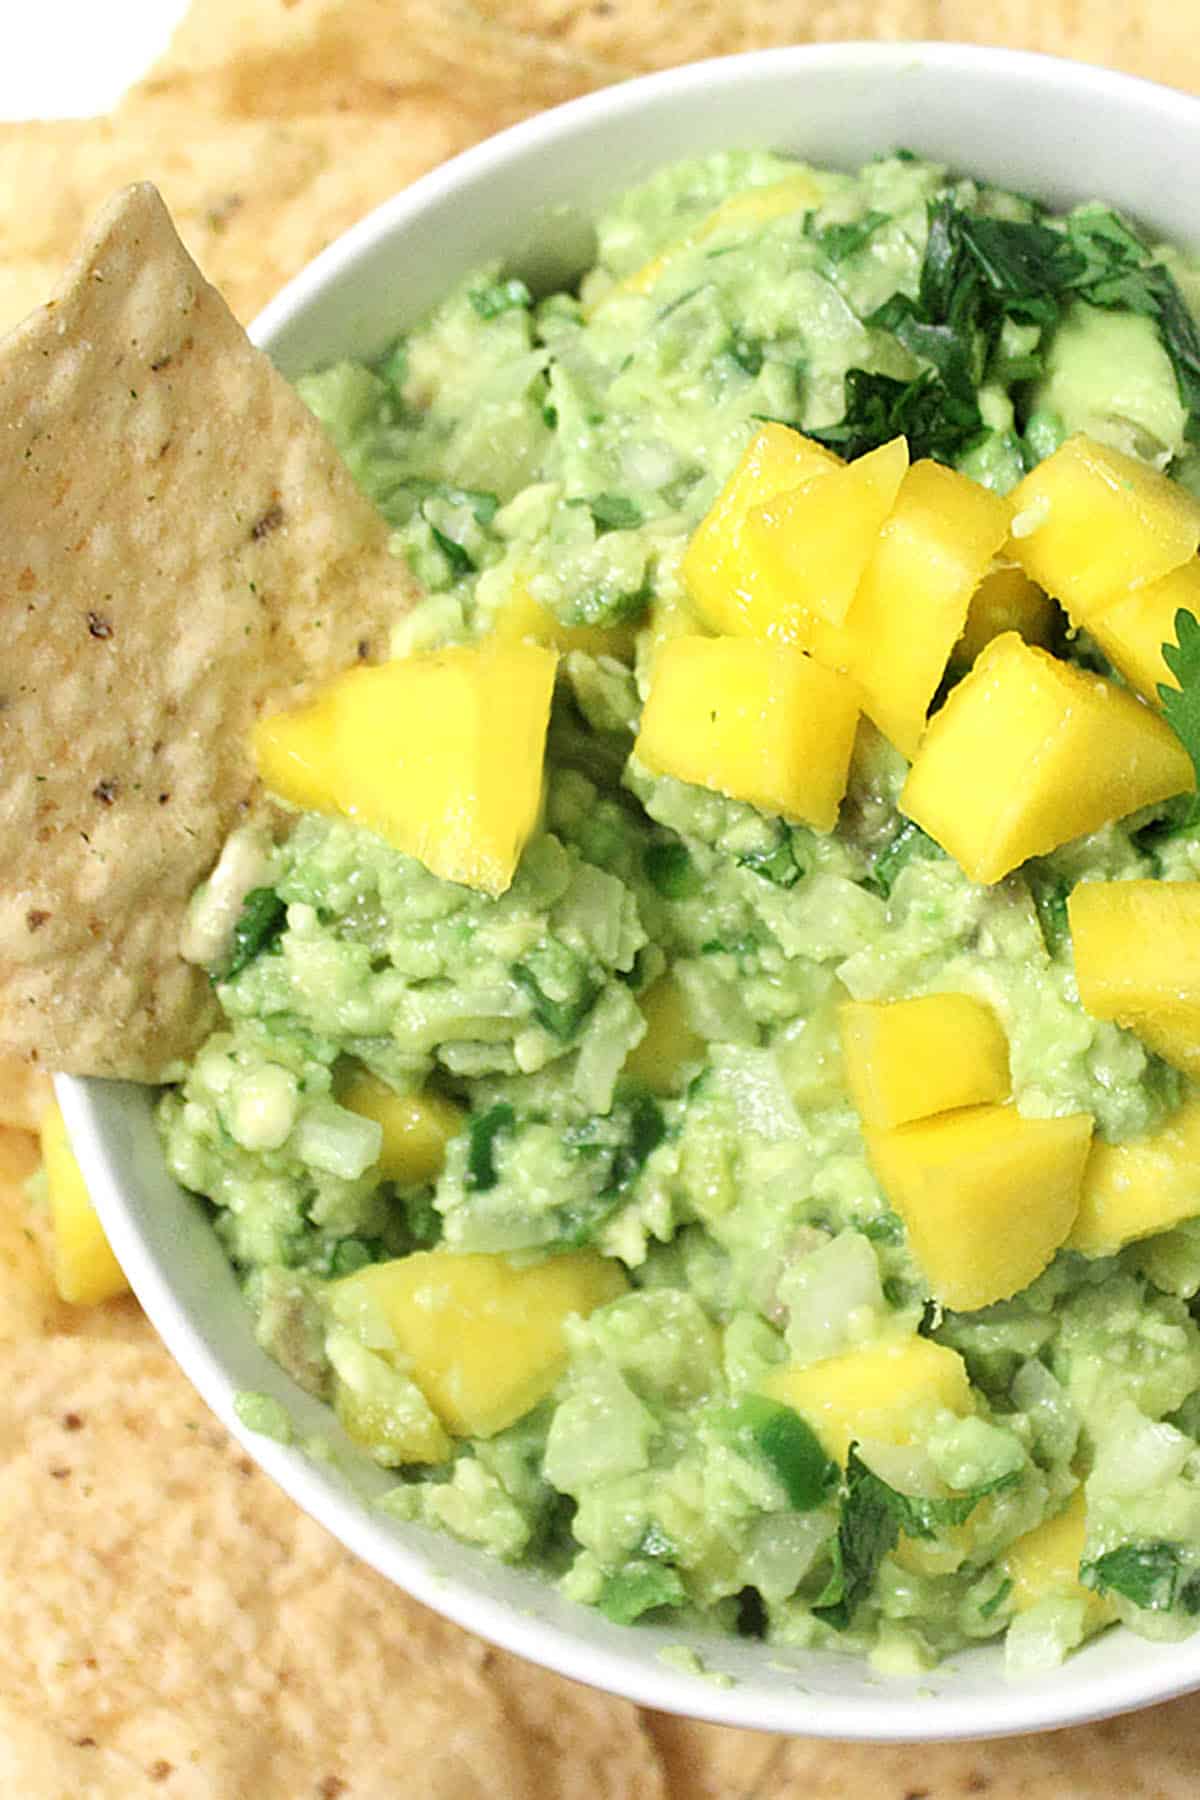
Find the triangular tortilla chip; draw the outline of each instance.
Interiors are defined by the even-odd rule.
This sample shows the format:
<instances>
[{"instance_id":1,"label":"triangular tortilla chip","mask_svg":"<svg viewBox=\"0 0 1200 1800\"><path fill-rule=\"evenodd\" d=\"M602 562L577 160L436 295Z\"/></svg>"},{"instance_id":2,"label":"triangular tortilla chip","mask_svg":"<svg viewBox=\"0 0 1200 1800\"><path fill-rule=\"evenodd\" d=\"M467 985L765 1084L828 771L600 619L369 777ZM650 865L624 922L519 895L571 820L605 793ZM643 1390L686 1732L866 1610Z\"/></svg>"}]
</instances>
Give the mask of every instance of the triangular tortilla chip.
<instances>
[{"instance_id":1,"label":"triangular tortilla chip","mask_svg":"<svg viewBox=\"0 0 1200 1800\"><path fill-rule=\"evenodd\" d=\"M187 898L256 794L246 737L256 714L351 660L385 654L389 624L413 598L412 577L386 551L387 527L355 487L321 428L246 335L182 247L157 191L145 184L123 191L101 218L59 297L0 344L0 933L0 1047L71 1073L160 1080L196 1045L216 1015L207 978L176 953Z\"/></svg>"}]
</instances>

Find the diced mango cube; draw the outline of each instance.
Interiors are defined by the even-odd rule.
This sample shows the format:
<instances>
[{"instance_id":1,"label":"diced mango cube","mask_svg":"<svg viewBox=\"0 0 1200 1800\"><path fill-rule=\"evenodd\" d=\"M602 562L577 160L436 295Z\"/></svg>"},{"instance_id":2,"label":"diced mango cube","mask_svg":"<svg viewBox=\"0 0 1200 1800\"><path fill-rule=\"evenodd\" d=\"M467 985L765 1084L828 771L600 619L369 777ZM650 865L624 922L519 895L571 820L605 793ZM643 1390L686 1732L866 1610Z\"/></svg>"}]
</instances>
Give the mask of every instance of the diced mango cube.
<instances>
[{"instance_id":1,"label":"diced mango cube","mask_svg":"<svg viewBox=\"0 0 1200 1800\"><path fill-rule=\"evenodd\" d=\"M850 1445L858 1441L907 1445L920 1441L932 1421L943 1411L967 1416L973 1409L969 1378L960 1354L925 1337L915 1335L877 1343L801 1367L785 1365L773 1370L762 1383L762 1393L791 1407L809 1423L829 1456L845 1465Z\"/></svg>"},{"instance_id":2,"label":"diced mango cube","mask_svg":"<svg viewBox=\"0 0 1200 1800\"><path fill-rule=\"evenodd\" d=\"M1011 495L1014 516L1011 549L1030 577L1082 619L1179 567L1195 554L1200 537L1200 503L1178 483L1135 459L1079 433L1071 437L1027 474Z\"/></svg>"},{"instance_id":3,"label":"diced mango cube","mask_svg":"<svg viewBox=\"0 0 1200 1800\"><path fill-rule=\"evenodd\" d=\"M384 1178L408 1185L434 1181L443 1167L446 1144L461 1131L466 1116L463 1109L447 1098L431 1090L400 1095L367 1069L358 1068L338 1085L338 1103L361 1116L374 1120L383 1128L382 1147L375 1166Z\"/></svg>"},{"instance_id":4,"label":"diced mango cube","mask_svg":"<svg viewBox=\"0 0 1200 1800\"><path fill-rule=\"evenodd\" d=\"M900 798L900 809L948 851L974 881L993 883L1025 861L1137 809L1194 787L1194 775L1185 749L1162 719L1120 687L1025 644L1014 632L992 640L931 722L921 743Z\"/></svg>"},{"instance_id":5,"label":"diced mango cube","mask_svg":"<svg viewBox=\"0 0 1200 1800\"><path fill-rule=\"evenodd\" d=\"M1200 1003L1167 1006L1130 1014L1119 1021L1136 1034L1146 1046L1194 1080L1200 1081Z\"/></svg>"},{"instance_id":6,"label":"diced mango cube","mask_svg":"<svg viewBox=\"0 0 1200 1800\"><path fill-rule=\"evenodd\" d=\"M1169 1229L1182 1221L1200 1214L1200 1098L1192 1096L1154 1130L1137 1139L1118 1144L1095 1141L1085 1168L1077 1217L1068 1241L1069 1247L1091 1256L1110 1255L1128 1243Z\"/></svg>"},{"instance_id":7,"label":"diced mango cube","mask_svg":"<svg viewBox=\"0 0 1200 1800\"><path fill-rule=\"evenodd\" d=\"M525 1414L552 1390L566 1362L565 1321L573 1314L586 1315L626 1291L627 1283L620 1265L591 1251L572 1252L522 1266L498 1255L422 1252L367 1267L331 1285L330 1296L336 1318L401 1367L416 1383L448 1431L457 1436L490 1437Z\"/></svg>"},{"instance_id":8,"label":"diced mango cube","mask_svg":"<svg viewBox=\"0 0 1200 1800\"><path fill-rule=\"evenodd\" d=\"M1057 608L1054 601L1015 563L999 562L987 572L971 597L963 633L953 651L951 662L969 667L989 641L1007 631L1015 631L1025 642L1045 647L1051 642Z\"/></svg>"},{"instance_id":9,"label":"diced mango cube","mask_svg":"<svg viewBox=\"0 0 1200 1800\"><path fill-rule=\"evenodd\" d=\"M847 1083L861 1117L868 1127L885 1130L950 1109L1006 1099L1010 1089L1007 1039L991 1007L967 994L945 993L887 1003L845 1001L838 1012Z\"/></svg>"},{"instance_id":10,"label":"diced mango cube","mask_svg":"<svg viewBox=\"0 0 1200 1800\"><path fill-rule=\"evenodd\" d=\"M563 653L578 650L594 656L607 655L626 662L632 659L636 641L636 628L630 624L611 626L572 626L564 624L551 609L536 600L523 581L516 581L504 605L496 611L490 633L499 642L529 641L546 646Z\"/></svg>"},{"instance_id":11,"label":"diced mango cube","mask_svg":"<svg viewBox=\"0 0 1200 1800\"><path fill-rule=\"evenodd\" d=\"M521 852L535 826L541 799L544 747L557 658L554 652L531 643L488 643L439 650L376 666L357 666L331 679L308 705L260 719L253 732L253 751L264 785L295 805L340 813L356 819L443 878L499 895L510 885Z\"/></svg>"},{"instance_id":12,"label":"diced mango cube","mask_svg":"<svg viewBox=\"0 0 1200 1800\"><path fill-rule=\"evenodd\" d=\"M1163 644L1176 644L1175 617L1181 609L1200 617L1200 560L1193 558L1174 571L1120 599L1086 621L1086 628L1112 664L1141 695L1157 707L1161 704L1158 687L1178 688L1179 684L1162 657Z\"/></svg>"},{"instance_id":13,"label":"diced mango cube","mask_svg":"<svg viewBox=\"0 0 1200 1800\"><path fill-rule=\"evenodd\" d=\"M771 622L787 610L790 594L770 586L766 570L757 563L744 542L747 513L780 493L843 467L838 456L788 427L769 422L756 433L724 488L690 539L680 566L683 580L703 622L719 633L768 636Z\"/></svg>"},{"instance_id":14,"label":"diced mango cube","mask_svg":"<svg viewBox=\"0 0 1200 1800\"><path fill-rule=\"evenodd\" d=\"M789 645L748 638L683 636L666 643L654 667L634 752L647 768L749 802L766 812L795 818L826 832L832 830L845 791L858 716L858 699L852 684Z\"/></svg>"},{"instance_id":15,"label":"diced mango cube","mask_svg":"<svg viewBox=\"0 0 1200 1800\"><path fill-rule=\"evenodd\" d=\"M109 1245L90 1198L67 1135L65 1124L57 1104L51 1104L42 1117L40 1128L41 1149L45 1166L53 1237L53 1274L60 1298L77 1305L93 1305L129 1290L128 1282Z\"/></svg>"},{"instance_id":16,"label":"diced mango cube","mask_svg":"<svg viewBox=\"0 0 1200 1800\"><path fill-rule=\"evenodd\" d=\"M1083 1488L1078 1488L1064 1510L1018 1538L1004 1555L1004 1569L1012 1585L1012 1607L1018 1613L1027 1610L1045 1598L1069 1596L1086 1602L1086 1629L1093 1632L1117 1617L1111 1597L1084 1587L1078 1576L1084 1553L1086 1537L1086 1508Z\"/></svg>"},{"instance_id":17,"label":"diced mango cube","mask_svg":"<svg viewBox=\"0 0 1200 1800\"><path fill-rule=\"evenodd\" d=\"M333 1397L334 1411L347 1434L385 1467L412 1464L436 1465L447 1461L452 1453L451 1439L417 1385L377 1355L356 1345L353 1355L340 1350Z\"/></svg>"},{"instance_id":18,"label":"diced mango cube","mask_svg":"<svg viewBox=\"0 0 1200 1800\"><path fill-rule=\"evenodd\" d=\"M945 1113L888 1131L866 1132L868 1155L888 1199L905 1222L911 1251L925 1274L932 1297L955 1310L972 1311L1012 1296L1039 1275L1067 1238L1075 1219L1093 1123L1089 1114L1045 1119L1024 1118L1012 1106L983 1105Z\"/></svg>"},{"instance_id":19,"label":"diced mango cube","mask_svg":"<svg viewBox=\"0 0 1200 1800\"><path fill-rule=\"evenodd\" d=\"M867 563L844 625L844 638L827 631L815 634L810 645L815 657L845 668L862 689L864 710L889 740L911 760L926 726L926 715L966 621L972 596L1009 533L1008 502L969 478L928 459L909 467Z\"/></svg>"},{"instance_id":20,"label":"diced mango cube","mask_svg":"<svg viewBox=\"0 0 1200 1800\"><path fill-rule=\"evenodd\" d=\"M908 466L907 441L898 437L848 464L781 493L749 510L742 535L746 557L756 571L759 587L752 627L763 634L810 648L812 619L838 626L843 622L894 506ZM770 596L770 617L762 603Z\"/></svg>"},{"instance_id":21,"label":"diced mango cube","mask_svg":"<svg viewBox=\"0 0 1200 1800\"><path fill-rule=\"evenodd\" d=\"M666 974L638 996L638 1004L646 1022L646 1034L626 1057L622 1073L641 1082L657 1095L678 1092L686 1072L705 1060L706 1042L693 1028L689 1019L685 996L672 975Z\"/></svg>"},{"instance_id":22,"label":"diced mango cube","mask_svg":"<svg viewBox=\"0 0 1200 1800\"><path fill-rule=\"evenodd\" d=\"M1176 1005L1200 1006L1200 882L1133 881L1079 882L1068 897L1067 908L1080 1000L1094 1016L1113 1020Z\"/></svg>"}]
</instances>

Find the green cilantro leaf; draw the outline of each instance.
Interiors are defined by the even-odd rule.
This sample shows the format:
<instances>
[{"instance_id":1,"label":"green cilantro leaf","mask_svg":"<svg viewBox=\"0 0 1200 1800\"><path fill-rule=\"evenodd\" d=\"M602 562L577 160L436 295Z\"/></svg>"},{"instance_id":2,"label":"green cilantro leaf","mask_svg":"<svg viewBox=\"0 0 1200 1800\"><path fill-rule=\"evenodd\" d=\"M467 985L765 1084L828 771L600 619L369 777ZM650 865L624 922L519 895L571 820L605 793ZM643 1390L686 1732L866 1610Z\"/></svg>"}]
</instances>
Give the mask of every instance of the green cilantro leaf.
<instances>
[{"instance_id":1,"label":"green cilantro leaf","mask_svg":"<svg viewBox=\"0 0 1200 1800\"><path fill-rule=\"evenodd\" d=\"M241 911L234 928L232 949L228 965L221 978L231 980L259 955L270 948L280 937L286 922L286 905L270 887L259 887L250 890L244 898Z\"/></svg>"},{"instance_id":2,"label":"green cilantro leaf","mask_svg":"<svg viewBox=\"0 0 1200 1800\"><path fill-rule=\"evenodd\" d=\"M675 840L649 844L644 851L642 861L645 874L657 891L667 899L683 899L695 897L703 891L704 881L685 845Z\"/></svg>"},{"instance_id":3,"label":"green cilantro leaf","mask_svg":"<svg viewBox=\"0 0 1200 1800\"><path fill-rule=\"evenodd\" d=\"M494 1187L499 1179L495 1165L494 1154L497 1139L512 1132L515 1125L515 1113L511 1105L501 1102L470 1121L465 1185L469 1192L485 1192Z\"/></svg>"},{"instance_id":4,"label":"green cilantro leaf","mask_svg":"<svg viewBox=\"0 0 1200 1800\"><path fill-rule=\"evenodd\" d=\"M474 560L464 547L437 526L430 523L430 529L434 540L446 559L452 578L456 580L475 571L476 567Z\"/></svg>"},{"instance_id":5,"label":"green cilantro leaf","mask_svg":"<svg viewBox=\"0 0 1200 1800\"><path fill-rule=\"evenodd\" d=\"M1001 334L1006 321L1035 326L1044 339L1054 332L1068 306L1081 299L1097 307L1130 311L1152 319L1173 368L1187 419L1188 440L1200 443L1200 331L1171 274L1123 220L1106 208L1082 207L1062 224L976 215L944 195L930 204L926 247L915 295L896 294L863 322L890 333L916 357L922 371L908 383L857 368L846 372L843 420L812 435L852 457L901 432L909 437L912 454L952 462L984 433L975 393L984 377L1002 367ZM1032 379L1040 370L1040 351L1032 350L1021 360L1021 379Z\"/></svg>"},{"instance_id":6,"label":"green cilantro leaf","mask_svg":"<svg viewBox=\"0 0 1200 1800\"><path fill-rule=\"evenodd\" d=\"M529 308L533 302L529 288L523 281L516 277L490 282L470 292L469 297L470 303L477 316L487 322L509 311Z\"/></svg>"},{"instance_id":7,"label":"green cilantro leaf","mask_svg":"<svg viewBox=\"0 0 1200 1800\"><path fill-rule=\"evenodd\" d=\"M846 1630L859 1604L870 1591L883 1556L896 1547L901 1533L923 1539L933 1538L939 1530L961 1525L987 1495L1010 1487L1020 1479L1020 1471L1012 1471L957 1495L941 1498L910 1497L893 1488L863 1462L854 1443L849 1452L831 1576L812 1611L835 1629Z\"/></svg>"},{"instance_id":8,"label":"green cilantro leaf","mask_svg":"<svg viewBox=\"0 0 1200 1800\"><path fill-rule=\"evenodd\" d=\"M613 493L598 493L588 502L598 535L613 530L635 530L643 521L643 514L636 502L624 495Z\"/></svg>"},{"instance_id":9,"label":"green cilantro leaf","mask_svg":"<svg viewBox=\"0 0 1200 1800\"><path fill-rule=\"evenodd\" d=\"M1162 645L1163 660L1180 685L1177 689L1164 683L1157 686L1163 715L1189 755L1196 773L1197 787L1200 791L1200 621L1190 612L1180 608L1174 619L1175 642ZM1193 800L1187 823L1194 824L1200 819L1200 792Z\"/></svg>"},{"instance_id":10,"label":"green cilantro leaf","mask_svg":"<svg viewBox=\"0 0 1200 1800\"><path fill-rule=\"evenodd\" d=\"M1165 1541L1128 1542L1081 1565L1080 1578L1084 1585L1094 1589L1119 1593L1143 1611L1169 1612L1179 1603L1184 1611L1194 1615L1200 1608L1200 1593L1195 1580L1183 1581L1183 1566L1179 1547Z\"/></svg>"}]
</instances>

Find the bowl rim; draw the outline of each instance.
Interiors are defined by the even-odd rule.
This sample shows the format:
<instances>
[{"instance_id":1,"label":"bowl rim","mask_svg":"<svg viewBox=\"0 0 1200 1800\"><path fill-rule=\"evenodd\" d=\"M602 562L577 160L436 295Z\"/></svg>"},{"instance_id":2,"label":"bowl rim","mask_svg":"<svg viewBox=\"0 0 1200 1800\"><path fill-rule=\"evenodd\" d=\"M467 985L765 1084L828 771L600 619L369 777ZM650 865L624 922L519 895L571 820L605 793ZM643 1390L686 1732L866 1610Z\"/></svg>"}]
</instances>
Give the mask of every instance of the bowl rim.
<instances>
[{"instance_id":1,"label":"bowl rim","mask_svg":"<svg viewBox=\"0 0 1200 1800\"><path fill-rule=\"evenodd\" d=\"M427 1554L400 1540L428 1535L381 1519L328 1466L245 1428L235 1409L236 1388L219 1342L182 1306L164 1261L150 1251L125 1197L113 1123L129 1084L59 1076L55 1089L105 1229L145 1312L175 1360L228 1431L300 1507L349 1549L409 1594L477 1635L542 1666L645 1706L733 1726L858 1741L913 1742L1004 1736L1077 1724L1162 1701L1200 1685L1200 1639L1189 1652L1136 1640L1140 1664L1095 1671L1071 1684L1071 1700L1053 1681L1006 1688L1000 1674L986 1697L930 1692L940 1672L919 1680L881 1680L872 1698L821 1693L815 1710L795 1698L754 1692L752 1679L724 1688L666 1663L654 1668L479 1592L469 1581L444 1577ZM550 153L585 126L603 121L613 128L651 104L722 91L768 71L894 73L914 60L946 77L998 76L1051 95L1067 86L1091 90L1097 105L1141 103L1157 114L1200 119L1200 98L1139 77L1038 52L924 41L854 41L751 51L660 71L588 94L515 124L423 175L359 220L300 271L256 317L249 335L269 352L333 279L353 270L372 248L503 161Z\"/></svg>"}]
</instances>

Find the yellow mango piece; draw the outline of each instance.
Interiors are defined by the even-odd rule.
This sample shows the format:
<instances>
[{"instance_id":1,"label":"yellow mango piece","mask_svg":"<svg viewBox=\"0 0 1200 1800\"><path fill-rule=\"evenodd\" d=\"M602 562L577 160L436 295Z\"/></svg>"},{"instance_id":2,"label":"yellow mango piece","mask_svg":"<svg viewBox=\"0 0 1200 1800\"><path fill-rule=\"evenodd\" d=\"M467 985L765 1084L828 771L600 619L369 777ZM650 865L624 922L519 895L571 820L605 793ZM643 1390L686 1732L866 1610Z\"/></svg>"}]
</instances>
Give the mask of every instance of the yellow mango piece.
<instances>
[{"instance_id":1,"label":"yellow mango piece","mask_svg":"<svg viewBox=\"0 0 1200 1800\"><path fill-rule=\"evenodd\" d=\"M1200 1006L1200 882L1133 881L1079 882L1068 897L1067 908L1080 1001L1096 1017L1112 1019L1174 1006Z\"/></svg>"},{"instance_id":2,"label":"yellow mango piece","mask_svg":"<svg viewBox=\"0 0 1200 1800\"><path fill-rule=\"evenodd\" d=\"M751 803L766 812L798 819L823 831L832 831L845 790L858 715L858 699L851 683L790 646L750 638L680 636L664 646L654 667L634 752L647 768Z\"/></svg>"},{"instance_id":3,"label":"yellow mango piece","mask_svg":"<svg viewBox=\"0 0 1200 1800\"><path fill-rule=\"evenodd\" d=\"M787 613L790 592L770 586L766 571L758 565L744 543L747 516L751 509L788 490L844 467L838 456L788 427L773 423L762 426L752 439L728 482L690 539L681 564L681 576L704 623L719 633L769 636L771 622Z\"/></svg>"},{"instance_id":4,"label":"yellow mango piece","mask_svg":"<svg viewBox=\"0 0 1200 1800\"><path fill-rule=\"evenodd\" d=\"M1008 502L969 478L928 459L909 467L864 570L839 640L829 633L813 637L811 649L819 661L833 656L861 687L866 714L902 753L912 759L925 728L927 712L966 622L971 598L1009 532Z\"/></svg>"},{"instance_id":5,"label":"yellow mango piece","mask_svg":"<svg viewBox=\"0 0 1200 1800\"><path fill-rule=\"evenodd\" d=\"M908 466L908 446L900 436L839 469L825 472L748 510L742 536L746 558L755 567L758 586L752 626L759 633L809 647L812 642L809 621L816 619L837 627L843 622L893 508Z\"/></svg>"},{"instance_id":6,"label":"yellow mango piece","mask_svg":"<svg viewBox=\"0 0 1200 1800\"><path fill-rule=\"evenodd\" d=\"M1025 861L1137 809L1194 787L1192 764L1178 739L1161 718L1117 685L1059 660L1007 632L990 643L929 724L900 797L900 809L951 854L973 881L993 883Z\"/></svg>"},{"instance_id":7,"label":"yellow mango piece","mask_svg":"<svg viewBox=\"0 0 1200 1800\"><path fill-rule=\"evenodd\" d=\"M1069 1247L1091 1256L1113 1254L1125 1244L1158 1233L1200 1214L1200 1097L1192 1096L1152 1132L1125 1143L1110 1144L1098 1139L1093 1145L1085 1168L1077 1218L1068 1240Z\"/></svg>"},{"instance_id":8,"label":"yellow mango piece","mask_svg":"<svg viewBox=\"0 0 1200 1800\"><path fill-rule=\"evenodd\" d=\"M296 805L353 817L442 878L499 895L510 885L520 854L534 829L540 805L544 747L557 658L553 651L525 642L449 647L378 666L356 666L331 679L308 705L260 719L253 731L253 754L266 788Z\"/></svg>"},{"instance_id":9,"label":"yellow mango piece","mask_svg":"<svg viewBox=\"0 0 1200 1800\"><path fill-rule=\"evenodd\" d=\"M339 1378L334 1387L334 1411L347 1434L386 1467L417 1464L436 1465L447 1461L452 1453L451 1438L417 1388L409 1385L404 1404L396 1404L387 1394L358 1390Z\"/></svg>"},{"instance_id":10,"label":"yellow mango piece","mask_svg":"<svg viewBox=\"0 0 1200 1800\"><path fill-rule=\"evenodd\" d=\"M820 190L810 174L799 172L780 181L732 195L712 211L684 236L618 282L604 300L620 295L644 295L652 291L668 268L683 254L726 230L760 226L780 217L809 210L819 204Z\"/></svg>"},{"instance_id":11,"label":"yellow mango piece","mask_svg":"<svg viewBox=\"0 0 1200 1800\"><path fill-rule=\"evenodd\" d=\"M943 1411L966 1415L974 1410L967 1371L960 1354L927 1338L914 1336L877 1343L802 1367L785 1365L771 1371L760 1387L765 1395L789 1406L807 1420L829 1456L844 1466L851 1443L870 1440L905 1446L920 1441L934 1418Z\"/></svg>"},{"instance_id":12,"label":"yellow mango piece","mask_svg":"<svg viewBox=\"0 0 1200 1800\"><path fill-rule=\"evenodd\" d=\"M63 1118L57 1104L51 1104L40 1121L40 1140L46 1175L53 1236L53 1275L60 1298L70 1303L89 1306L130 1290L128 1282L109 1245L70 1146Z\"/></svg>"},{"instance_id":13,"label":"yellow mango piece","mask_svg":"<svg viewBox=\"0 0 1200 1800\"><path fill-rule=\"evenodd\" d=\"M491 635L500 642L532 641L563 653L578 650L594 656L607 655L626 662L632 659L636 641L636 628L628 624L608 627L594 626L570 626L561 622L551 609L535 599L524 582L517 581L505 604L498 609L492 622Z\"/></svg>"},{"instance_id":14,"label":"yellow mango piece","mask_svg":"<svg viewBox=\"0 0 1200 1800\"><path fill-rule=\"evenodd\" d=\"M867 1153L888 1199L905 1224L912 1253L925 1274L932 1297L954 1310L973 1311L1014 1295L1040 1274L1070 1233L1076 1214L1093 1125L1090 1115L1026 1120L1012 1106L982 1105L932 1117L888 1131L866 1131Z\"/></svg>"},{"instance_id":15,"label":"yellow mango piece","mask_svg":"<svg viewBox=\"0 0 1200 1800\"><path fill-rule=\"evenodd\" d=\"M683 1083L685 1071L704 1061L707 1047L704 1039L695 1032L689 1021L684 994L672 976L667 973L638 996L638 1005L646 1021L646 1034L626 1057L622 1073L641 1082L654 1093L664 1095L678 1092Z\"/></svg>"},{"instance_id":16,"label":"yellow mango piece","mask_svg":"<svg viewBox=\"0 0 1200 1800\"><path fill-rule=\"evenodd\" d=\"M1120 1022L1134 1032L1149 1048L1196 1081L1200 1081L1200 1004L1168 1006L1122 1016Z\"/></svg>"},{"instance_id":17,"label":"yellow mango piece","mask_svg":"<svg viewBox=\"0 0 1200 1800\"><path fill-rule=\"evenodd\" d=\"M962 635L952 653L952 662L969 667L989 641L1007 631L1015 631L1025 642L1045 647L1051 642L1057 606L1029 577L1017 563L998 562L986 573L971 598Z\"/></svg>"},{"instance_id":18,"label":"yellow mango piece","mask_svg":"<svg viewBox=\"0 0 1200 1800\"><path fill-rule=\"evenodd\" d=\"M437 1092L427 1091L400 1095L368 1070L359 1068L338 1084L337 1099L347 1109L381 1124L383 1134L381 1151L376 1166L384 1178L409 1185L434 1181L443 1167L446 1144L464 1128L465 1110Z\"/></svg>"},{"instance_id":19,"label":"yellow mango piece","mask_svg":"<svg viewBox=\"0 0 1200 1800\"><path fill-rule=\"evenodd\" d=\"M1175 617L1181 609L1200 617L1200 562L1194 557L1174 571L1120 599L1088 620L1086 628L1109 660L1142 696L1156 706L1162 705L1157 691L1160 684L1177 689L1179 684L1162 657L1162 645L1176 643Z\"/></svg>"},{"instance_id":20,"label":"yellow mango piece","mask_svg":"<svg viewBox=\"0 0 1200 1800\"><path fill-rule=\"evenodd\" d=\"M421 1390L446 1429L455 1436L490 1437L524 1415L553 1389L566 1362L564 1324L572 1314L586 1315L626 1291L627 1283L619 1264L592 1251L571 1252L521 1267L498 1255L422 1252L367 1267L331 1285L331 1300L337 1318L352 1329L359 1323L365 1340L378 1347L378 1325L381 1318L393 1341L379 1352L394 1358Z\"/></svg>"},{"instance_id":21,"label":"yellow mango piece","mask_svg":"<svg viewBox=\"0 0 1200 1800\"><path fill-rule=\"evenodd\" d=\"M1060 448L1029 472L1010 496L1013 508L1011 551L1030 577L1084 622L1131 591L1163 577L1195 555L1200 536L1200 503L1178 483L1136 460L1081 433L1069 437Z\"/></svg>"},{"instance_id":22,"label":"yellow mango piece","mask_svg":"<svg viewBox=\"0 0 1200 1800\"><path fill-rule=\"evenodd\" d=\"M1005 1553L1003 1567L1012 1585L1011 1602L1016 1613L1024 1612L1045 1598L1065 1596L1085 1601L1087 1629L1090 1633L1115 1620L1116 1610L1110 1597L1084 1587L1079 1578L1079 1569L1084 1553L1086 1537L1086 1508L1083 1488L1078 1488L1064 1510L1018 1538Z\"/></svg>"},{"instance_id":23,"label":"yellow mango piece","mask_svg":"<svg viewBox=\"0 0 1200 1800\"><path fill-rule=\"evenodd\" d=\"M1006 1099L1010 1089L1007 1037L989 1006L967 994L945 993L888 1003L844 1002L838 1012L847 1084L863 1122L873 1129L889 1130L910 1121L960 1107Z\"/></svg>"}]
</instances>

